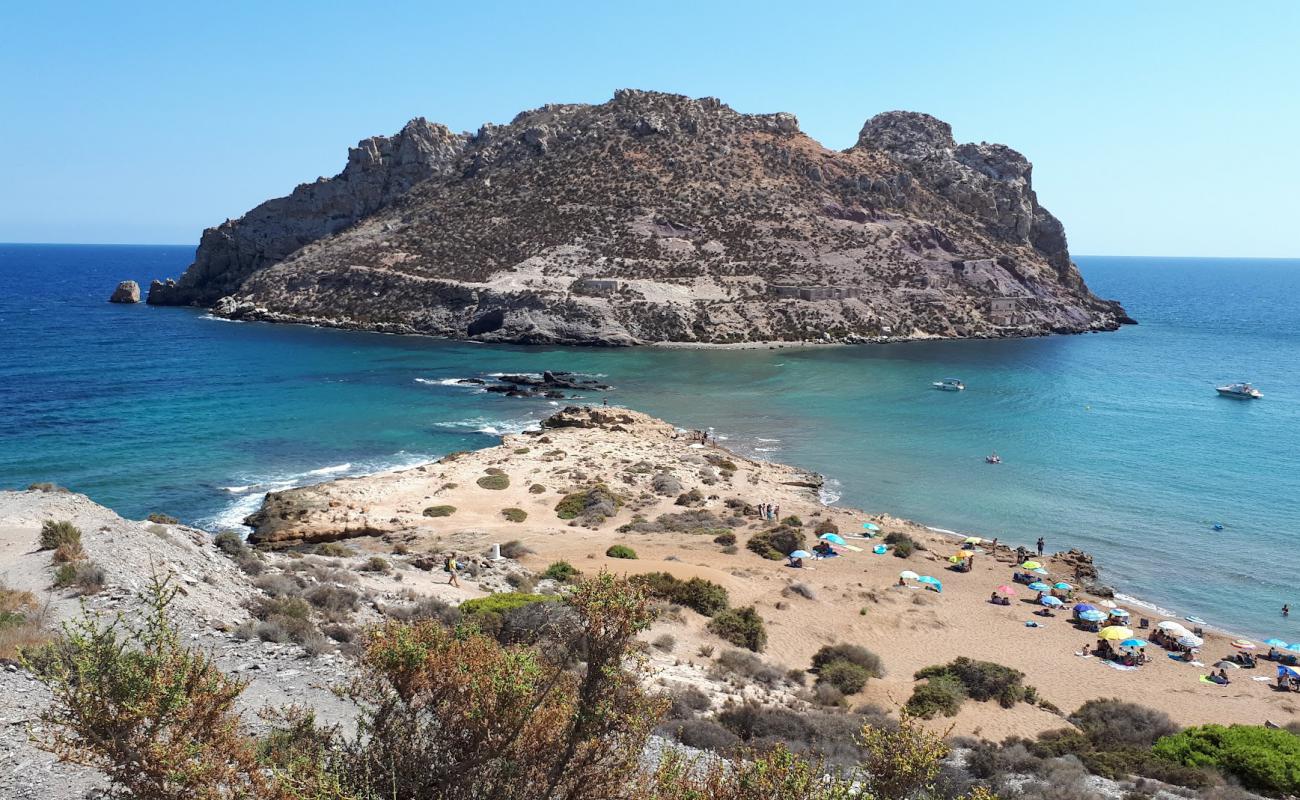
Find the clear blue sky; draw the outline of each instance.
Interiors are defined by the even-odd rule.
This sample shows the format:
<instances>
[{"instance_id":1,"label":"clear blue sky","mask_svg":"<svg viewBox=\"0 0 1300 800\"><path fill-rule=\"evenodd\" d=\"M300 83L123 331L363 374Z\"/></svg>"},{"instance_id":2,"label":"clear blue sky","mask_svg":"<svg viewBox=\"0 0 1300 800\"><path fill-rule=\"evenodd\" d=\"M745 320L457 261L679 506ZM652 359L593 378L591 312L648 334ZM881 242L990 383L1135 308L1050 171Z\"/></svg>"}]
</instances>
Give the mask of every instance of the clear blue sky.
<instances>
[{"instance_id":1,"label":"clear blue sky","mask_svg":"<svg viewBox=\"0 0 1300 800\"><path fill-rule=\"evenodd\" d=\"M849 147L865 119L882 110L924 110L952 123L959 141L1004 141L1032 159L1040 200L1065 221L1073 252L1086 254L1300 256L1300 2L1115 2L718 2L337 3L319 2L8 3L0 21L0 241L196 243L201 230L303 182L341 170L347 146L368 135L392 132L418 114L465 131L548 102L602 102L621 86L715 96L744 112L793 111L806 132L832 148Z\"/></svg>"}]
</instances>

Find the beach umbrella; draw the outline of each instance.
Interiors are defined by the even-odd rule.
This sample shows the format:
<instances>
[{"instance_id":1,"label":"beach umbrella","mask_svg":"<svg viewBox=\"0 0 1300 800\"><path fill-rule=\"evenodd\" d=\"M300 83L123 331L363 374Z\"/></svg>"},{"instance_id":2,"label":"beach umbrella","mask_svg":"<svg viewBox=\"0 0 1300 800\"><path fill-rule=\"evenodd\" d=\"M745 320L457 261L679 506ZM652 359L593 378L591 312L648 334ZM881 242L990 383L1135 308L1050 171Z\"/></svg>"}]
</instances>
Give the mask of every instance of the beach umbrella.
<instances>
[{"instance_id":1,"label":"beach umbrella","mask_svg":"<svg viewBox=\"0 0 1300 800\"><path fill-rule=\"evenodd\" d=\"M1214 666L1219 668L1223 668L1240 669L1241 665L1235 663L1227 660L1222 660L1215 663Z\"/></svg>"},{"instance_id":2,"label":"beach umbrella","mask_svg":"<svg viewBox=\"0 0 1300 800\"><path fill-rule=\"evenodd\" d=\"M1054 607L1063 605L1063 602L1058 598L1050 595L1046 595L1041 598L1040 603L1045 606Z\"/></svg>"},{"instance_id":3,"label":"beach umbrella","mask_svg":"<svg viewBox=\"0 0 1300 800\"><path fill-rule=\"evenodd\" d=\"M1029 584L1027 588L1031 590L1031 591L1042 592L1050 591L1050 586L1042 582L1036 582Z\"/></svg>"},{"instance_id":4,"label":"beach umbrella","mask_svg":"<svg viewBox=\"0 0 1300 800\"><path fill-rule=\"evenodd\" d=\"M906 580L918 580L920 576L916 572L909 570L905 570L899 573L899 578Z\"/></svg>"},{"instance_id":5,"label":"beach umbrella","mask_svg":"<svg viewBox=\"0 0 1300 800\"><path fill-rule=\"evenodd\" d=\"M1067 583L1063 582L1057 582L1053 587L1058 590L1069 591L1073 591L1073 586Z\"/></svg>"},{"instance_id":6,"label":"beach umbrella","mask_svg":"<svg viewBox=\"0 0 1300 800\"><path fill-rule=\"evenodd\" d=\"M1286 646L1284 649L1294 652L1300 653L1300 642L1292 643Z\"/></svg>"},{"instance_id":7,"label":"beach umbrella","mask_svg":"<svg viewBox=\"0 0 1300 800\"><path fill-rule=\"evenodd\" d=\"M1283 665L1278 665L1278 675L1281 676L1293 678L1300 678L1300 671L1295 668Z\"/></svg>"},{"instance_id":8,"label":"beach umbrella","mask_svg":"<svg viewBox=\"0 0 1300 800\"><path fill-rule=\"evenodd\" d=\"M959 555L954 555L949 557L948 561L951 563L956 564L962 563L965 559Z\"/></svg>"},{"instance_id":9,"label":"beach umbrella","mask_svg":"<svg viewBox=\"0 0 1300 800\"><path fill-rule=\"evenodd\" d=\"M1187 629L1180 622L1168 620L1157 624L1156 628L1169 632L1187 632Z\"/></svg>"},{"instance_id":10,"label":"beach umbrella","mask_svg":"<svg viewBox=\"0 0 1300 800\"><path fill-rule=\"evenodd\" d=\"M1050 575L1049 571L1045 569L1040 567L1032 570L1035 574L1046 576Z\"/></svg>"},{"instance_id":11,"label":"beach umbrella","mask_svg":"<svg viewBox=\"0 0 1300 800\"><path fill-rule=\"evenodd\" d=\"M942 584L940 580L931 576L920 576L917 580L922 583L933 585L938 591L942 592Z\"/></svg>"},{"instance_id":12,"label":"beach umbrella","mask_svg":"<svg viewBox=\"0 0 1300 800\"><path fill-rule=\"evenodd\" d=\"M1129 628L1122 626L1109 626L1102 629L1098 634L1100 639L1111 641L1120 641L1132 637L1134 633Z\"/></svg>"},{"instance_id":13,"label":"beach umbrella","mask_svg":"<svg viewBox=\"0 0 1300 800\"><path fill-rule=\"evenodd\" d=\"M794 558L811 558L812 554L806 551L802 550L796 550L789 554L789 557Z\"/></svg>"},{"instance_id":14,"label":"beach umbrella","mask_svg":"<svg viewBox=\"0 0 1300 800\"><path fill-rule=\"evenodd\" d=\"M1102 612L1097 610L1088 610L1079 613L1080 619L1090 622L1100 622L1106 619L1106 615Z\"/></svg>"},{"instance_id":15,"label":"beach umbrella","mask_svg":"<svg viewBox=\"0 0 1300 800\"><path fill-rule=\"evenodd\" d=\"M1192 634L1186 634L1177 638L1178 645L1189 648L1194 648L1202 646L1205 642L1202 638Z\"/></svg>"},{"instance_id":16,"label":"beach umbrella","mask_svg":"<svg viewBox=\"0 0 1300 800\"><path fill-rule=\"evenodd\" d=\"M965 544L973 544L977 545L982 543L982 538L975 536L970 536L972 537L967 537L964 541Z\"/></svg>"},{"instance_id":17,"label":"beach umbrella","mask_svg":"<svg viewBox=\"0 0 1300 800\"><path fill-rule=\"evenodd\" d=\"M1264 641L1264 645L1271 647L1279 647L1286 648L1288 643L1283 640L1276 638L1271 638Z\"/></svg>"},{"instance_id":18,"label":"beach umbrella","mask_svg":"<svg viewBox=\"0 0 1300 800\"><path fill-rule=\"evenodd\" d=\"M1110 616L1118 618L1126 618L1130 616L1129 612L1121 608L1114 608L1109 611Z\"/></svg>"},{"instance_id":19,"label":"beach umbrella","mask_svg":"<svg viewBox=\"0 0 1300 800\"><path fill-rule=\"evenodd\" d=\"M961 549L957 554L959 557L964 558L970 557L976 554L975 552L967 549Z\"/></svg>"},{"instance_id":20,"label":"beach umbrella","mask_svg":"<svg viewBox=\"0 0 1300 800\"><path fill-rule=\"evenodd\" d=\"M1090 611L1095 611L1097 610L1095 606L1085 603L1078 603L1072 609L1077 612Z\"/></svg>"},{"instance_id":21,"label":"beach umbrella","mask_svg":"<svg viewBox=\"0 0 1300 800\"><path fill-rule=\"evenodd\" d=\"M1001 585L996 588L996 592L1005 596L1015 595L1018 592L1015 588L1009 585Z\"/></svg>"},{"instance_id":22,"label":"beach umbrella","mask_svg":"<svg viewBox=\"0 0 1300 800\"><path fill-rule=\"evenodd\" d=\"M1021 566L1023 569L1030 570L1038 569L1042 567L1042 564L1038 562L1030 560L1022 563Z\"/></svg>"},{"instance_id":23,"label":"beach umbrella","mask_svg":"<svg viewBox=\"0 0 1300 800\"><path fill-rule=\"evenodd\" d=\"M1242 650L1251 650L1256 649L1256 645L1248 640L1239 639L1230 642L1230 645L1235 648Z\"/></svg>"},{"instance_id":24,"label":"beach umbrella","mask_svg":"<svg viewBox=\"0 0 1300 800\"><path fill-rule=\"evenodd\" d=\"M880 526L870 522L866 522L861 525L865 530L872 531L880 531Z\"/></svg>"},{"instance_id":25,"label":"beach umbrella","mask_svg":"<svg viewBox=\"0 0 1300 800\"><path fill-rule=\"evenodd\" d=\"M1117 604L1110 600L1104 600L1100 602L1100 605L1109 609L1116 608Z\"/></svg>"},{"instance_id":26,"label":"beach umbrella","mask_svg":"<svg viewBox=\"0 0 1300 800\"><path fill-rule=\"evenodd\" d=\"M831 533L826 533L818 537L822 540L837 544L843 545L846 544L845 540L837 534Z\"/></svg>"},{"instance_id":27,"label":"beach umbrella","mask_svg":"<svg viewBox=\"0 0 1300 800\"><path fill-rule=\"evenodd\" d=\"M1139 638L1129 638L1120 642L1120 647L1131 648L1139 648L1148 646L1149 642Z\"/></svg>"}]
</instances>

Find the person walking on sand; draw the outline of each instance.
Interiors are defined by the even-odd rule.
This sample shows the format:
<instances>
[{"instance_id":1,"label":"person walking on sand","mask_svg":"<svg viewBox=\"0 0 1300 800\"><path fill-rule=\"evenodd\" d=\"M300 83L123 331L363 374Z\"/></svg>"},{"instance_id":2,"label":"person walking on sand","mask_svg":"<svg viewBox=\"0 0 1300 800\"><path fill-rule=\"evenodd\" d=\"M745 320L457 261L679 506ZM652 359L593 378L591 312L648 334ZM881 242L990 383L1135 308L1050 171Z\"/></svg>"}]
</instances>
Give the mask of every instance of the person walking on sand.
<instances>
[{"instance_id":1,"label":"person walking on sand","mask_svg":"<svg viewBox=\"0 0 1300 800\"><path fill-rule=\"evenodd\" d=\"M1043 554L1045 549L1045 541L1043 537L1039 537L1037 541L1037 553L1041 558Z\"/></svg>"},{"instance_id":2,"label":"person walking on sand","mask_svg":"<svg viewBox=\"0 0 1300 800\"><path fill-rule=\"evenodd\" d=\"M449 585L460 588L457 574L458 572L458 566L454 554L448 556L445 562L444 568L449 574Z\"/></svg>"}]
</instances>

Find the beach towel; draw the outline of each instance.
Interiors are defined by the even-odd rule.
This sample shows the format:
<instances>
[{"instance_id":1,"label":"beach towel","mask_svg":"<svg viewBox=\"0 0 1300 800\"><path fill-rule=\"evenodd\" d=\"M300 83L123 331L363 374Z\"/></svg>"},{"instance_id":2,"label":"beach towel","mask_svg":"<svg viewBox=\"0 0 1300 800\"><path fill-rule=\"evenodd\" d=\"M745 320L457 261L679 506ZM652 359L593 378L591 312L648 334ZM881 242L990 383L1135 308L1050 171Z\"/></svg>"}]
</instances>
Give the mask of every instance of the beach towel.
<instances>
[{"instance_id":1,"label":"beach towel","mask_svg":"<svg viewBox=\"0 0 1300 800\"><path fill-rule=\"evenodd\" d=\"M851 552L863 552L862 548L851 545L844 544L846 545L840 545L841 548L847 550Z\"/></svg>"},{"instance_id":2,"label":"beach towel","mask_svg":"<svg viewBox=\"0 0 1300 800\"><path fill-rule=\"evenodd\" d=\"M1121 671L1133 671L1139 668L1135 666L1128 666L1111 661L1103 659L1099 662L1113 669Z\"/></svg>"},{"instance_id":3,"label":"beach towel","mask_svg":"<svg viewBox=\"0 0 1300 800\"><path fill-rule=\"evenodd\" d=\"M1203 675L1198 679L1203 683L1226 688L1227 684L1221 684L1217 682L1212 680L1208 676Z\"/></svg>"},{"instance_id":4,"label":"beach towel","mask_svg":"<svg viewBox=\"0 0 1300 800\"><path fill-rule=\"evenodd\" d=\"M1259 682L1270 682L1274 679L1264 676L1252 676L1251 680Z\"/></svg>"},{"instance_id":5,"label":"beach towel","mask_svg":"<svg viewBox=\"0 0 1300 800\"><path fill-rule=\"evenodd\" d=\"M1089 653L1086 654L1080 651L1076 651L1073 655L1086 659L1093 658L1093 654Z\"/></svg>"}]
</instances>

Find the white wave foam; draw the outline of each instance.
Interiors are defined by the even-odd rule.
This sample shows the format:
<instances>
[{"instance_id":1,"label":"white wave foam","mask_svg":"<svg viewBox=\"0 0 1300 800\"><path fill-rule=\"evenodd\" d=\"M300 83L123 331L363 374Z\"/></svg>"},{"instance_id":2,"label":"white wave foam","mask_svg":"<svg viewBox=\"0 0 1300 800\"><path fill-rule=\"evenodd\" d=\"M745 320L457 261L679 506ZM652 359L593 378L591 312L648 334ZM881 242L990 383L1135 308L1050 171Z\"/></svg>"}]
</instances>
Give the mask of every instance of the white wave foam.
<instances>
[{"instance_id":1,"label":"white wave foam","mask_svg":"<svg viewBox=\"0 0 1300 800\"><path fill-rule=\"evenodd\" d=\"M1114 599L1126 606L1140 607L1148 610L1155 614L1173 618L1178 618L1177 612L1164 608L1149 602L1117 592L1114 595Z\"/></svg>"},{"instance_id":2,"label":"white wave foam","mask_svg":"<svg viewBox=\"0 0 1300 800\"><path fill-rule=\"evenodd\" d=\"M237 486L232 486L222 487L224 491L234 494L241 494L255 487L254 483L249 485Z\"/></svg>"},{"instance_id":3,"label":"white wave foam","mask_svg":"<svg viewBox=\"0 0 1300 800\"><path fill-rule=\"evenodd\" d=\"M477 433L495 436L500 436L519 433L540 428L540 423L534 418L523 418L511 420L504 420L490 419L483 417L475 417L461 420L437 422L434 426L447 429L469 429Z\"/></svg>"},{"instance_id":4,"label":"white wave foam","mask_svg":"<svg viewBox=\"0 0 1300 800\"><path fill-rule=\"evenodd\" d=\"M450 378L438 379L422 378L416 377L414 381L421 384L427 385L450 386L479 389L480 387L476 384L466 383L462 383L463 378Z\"/></svg>"},{"instance_id":5,"label":"white wave foam","mask_svg":"<svg viewBox=\"0 0 1300 800\"><path fill-rule=\"evenodd\" d=\"M776 438L755 437L756 441L768 443L779 443L782 439Z\"/></svg>"},{"instance_id":6,"label":"white wave foam","mask_svg":"<svg viewBox=\"0 0 1300 800\"><path fill-rule=\"evenodd\" d=\"M841 499L842 495L842 485L839 480L832 478L827 478L818 491L820 502L824 505L833 505Z\"/></svg>"},{"instance_id":7,"label":"white wave foam","mask_svg":"<svg viewBox=\"0 0 1300 800\"><path fill-rule=\"evenodd\" d=\"M244 320L226 318L215 316L209 313L205 313L199 317L200 319L227 323L242 323Z\"/></svg>"},{"instance_id":8,"label":"white wave foam","mask_svg":"<svg viewBox=\"0 0 1300 800\"><path fill-rule=\"evenodd\" d=\"M756 447L752 449L756 452L778 452L783 448L777 447Z\"/></svg>"},{"instance_id":9,"label":"white wave foam","mask_svg":"<svg viewBox=\"0 0 1300 800\"><path fill-rule=\"evenodd\" d=\"M307 471L302 474L309 475L321 475L334 474L350 470L353 466L349 461L341 464L323 467Z\"/></svg>"}]
</instances>

